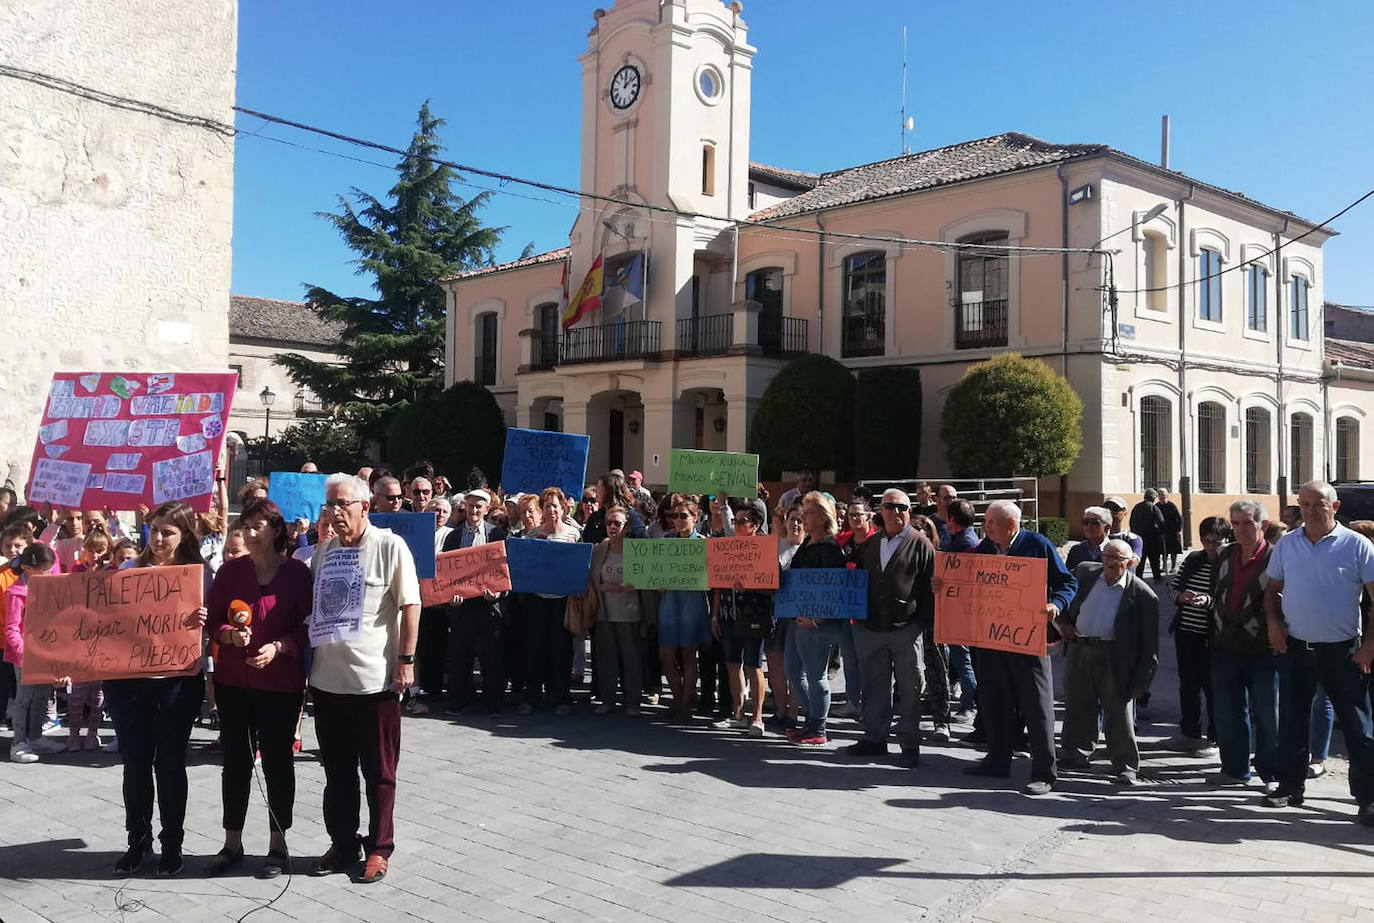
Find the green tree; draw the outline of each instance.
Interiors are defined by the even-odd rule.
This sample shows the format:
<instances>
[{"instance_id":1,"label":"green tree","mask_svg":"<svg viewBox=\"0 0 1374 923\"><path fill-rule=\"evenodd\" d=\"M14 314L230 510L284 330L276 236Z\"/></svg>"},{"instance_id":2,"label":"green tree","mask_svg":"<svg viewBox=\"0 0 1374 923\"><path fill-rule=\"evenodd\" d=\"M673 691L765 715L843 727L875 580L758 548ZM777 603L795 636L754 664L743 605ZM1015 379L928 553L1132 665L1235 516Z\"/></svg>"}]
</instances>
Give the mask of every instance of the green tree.
<instances>
[{"instance_id":1,"label":"green tree","mask_svg":"<svg viewBox=\"0 0 1374 923\"><path fill-rule=\"evenodd\" d=\"M465 200L452 191L459 174L433 161L442 150L437 131L445 121L432 115L427 101L419 110L416 130L407 151L396 166L398 177L384 201L354 186L350 198L338 197L339 212L318 215L334 226L357 258L353 260L358 275L371 276L376 298L344 297L317 285L308 286L307 300L319 316L342 325L340 364L315 361L296 353L280 355L275 361L327 403L338 407L364 440L377 437L385 427L384 420L393 409L440 393L443 383L445 297L439 279L490 263L502 229L484 227L476 213L487 202L487 192Z\"/></svg>"},{"instance_id":2,"label":"green tree","mask_svg":"<svg viewBox=\"0 0 1374 923\"><path fill-rule=\"evenodd\" d=\"M1073 466L1082 448L1082 402L1067 381L1043 362L1011 353L972 366L950 392L944 406L941 431L952 473L959 477L991 477L1063 475Z\"/></svg>"},{"instance_id":3,"label":"green tree","mask_svg":"<svg viewBox=\"0 0 1374 923\"><path fill-rule=\"evenodd\" d=\"M776 477L784 470L834 471L841 477L847 476L851 467L855 383L850 371L832 357L812 353L793 360L783 367L770 383L759 403L750 432L751 451L760 455L761 475Z\"/></svg>"},{"instance_id":4,"label":"green tree","mask_svg":"<svg viewBox=\"0 0 1374 923\"><path fill-rule=\"evenodd\" d=\"M437 473L443 474L460 489L469 482L469 476L475 468L494 477L500 473L504 454L506 428L503 413L492 395L486 388L471 381L461 381L436 396L425 398L395 411L389 420L387 457L397 472L422 457L433 463Z\"/></svg>"},{"instance_id":5,"label":"green tree","mask_svg":"<svg viewBox=\"0 0 1374 923\"><path fill-rule=\"evenodd\" d=\"M331 473L339 471L354 472L362 463L363 454L356 431L350 426L330 420L309 420L293 425L271 439L269 463L273 471L296 471L307 461L314 461L321 472ZM248 440L249 457L261 461L264 443L262 437Z\"/></svg>"},{"instance_id":6,"label":"green tree","mask_svg":"<svg viewBox=\"0 0 1374 923\"><path fill-rule=\"evenodd\" d=\"M913 366L886 366L862 370L857 379L853 420L856 474L861 477L902 477L914 475L919 469L921 447L922 391L919 367Z\"/></svg>"}]
</instances>

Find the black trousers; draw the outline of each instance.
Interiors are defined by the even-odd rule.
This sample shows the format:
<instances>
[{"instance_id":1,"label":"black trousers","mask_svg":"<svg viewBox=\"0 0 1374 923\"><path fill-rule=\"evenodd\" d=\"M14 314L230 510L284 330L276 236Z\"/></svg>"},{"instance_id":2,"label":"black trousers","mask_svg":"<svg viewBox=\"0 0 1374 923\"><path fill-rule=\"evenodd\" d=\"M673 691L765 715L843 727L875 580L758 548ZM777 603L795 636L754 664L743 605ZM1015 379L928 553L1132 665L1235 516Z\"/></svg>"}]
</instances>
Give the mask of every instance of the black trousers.
<instances>
[{"instance_id":1,"label":"black trousers","mask_svg":"<svg viewBox=\"0 0 1374 923\"><path fill-rule=\"evenodd\" d=\"M187 797L186 753L193 724L198 715L205 692L204 674L152 679L105 680L104 684L105 708L111 716L119 743L119 752L123 768L123 796L129 845L151 844L153 803L156 792L162 827L159 838L164 851L182 849Z\"/></svg>"},{"instance_id":2,"label":"black trousers","mask_svg":"<svg viewBox=\"0 0 1374 923\"><path fill-rule=\"evenodd\" d=\"M448 609L447 645L448 649L448 683L447 708L458 712L474 702L473 659L477 660L481 669L483 705L489 713L501 711L505 691L503 637L503 619L501 610L484 599L473 599Z\"/></svg>"},{"instance_id":3,"label":"black trousers","mask_svg":"<svg viewBox=\"0 0 1374 923\"><path fill-rule=\"evenodd\" d=\"M698 712L705 714L715 712L718 707L728 710L731 700L725 665L724 650L721 640L712 637L711 642L698 648L698 674L700 686L700 696L698 704Z\"/></svg>"},{"instance_id":4,"label":"black trousers","mask_svg":"<svg viewBox=\"0 0 1374 923\"><path fill-rule=\"evenodd\" d=\"M1054 711L1052 673L1049 658L985 649L980 651L978 693L988 747L987 763L991 768L1009 771L1019 727L1015 709L1018 704L1028 732L1028 742L1032 760L1030 780L1054 783L1058 777L1054 746Z\"/></svg>"},{"instance_id":5,"label":"black trousers","mask_svg":"<svg viewBox=\"0 0 1374 923\"><path fill-rule=\"evenodd\" d=\"M1144 542L1142 556L1136 571L1137 576L1143 578L1147 560L1151 569L1152 578L1157 580L1161 576L1162 570L1161 560L1164 550L1163 542L1156 540L1151 542Z\"/></svg>"},{"instance_id":6,"label":"black trousers","mask_svg":"<svg viewBox=\"0 0 1374 923\"><path fill-rule=\"evenodd\" d=\"M1216 740L1216 731L1211 679L1212 678L1210 644L1208 636L1178 629L1174 636L1178 671L1181 719L1180 730L1186 736L1198 739ZM1202 724L1202 703L1205 696L1207 722L1205 735Z\"/></svg>"},{"instance_id":7,"label":"black trousers","mask_svg":"<svg viewBox=\"0 0 1374 923\"><path fill-rule=\"evenodd\" d=\"M250 797L255 750L260 750L269 808L269 827L274 833L291 829L296 785L293 746L296 724L304 699L304 692L285 692L251 689L217 683L215 690L221 724L223 825L226 830L243 831Z\"/></svg>"},{"instance_id":8,"label":"black trousers","mask_svg":"<svg viewBox=\"0 0 1374 923\"><path fill-rule=\"evenodd\" d=\"M444 677L448 655L449 607L425 607L421 611L416 650L416 681L434 703L440 702L445 688Z\"/></svg>"},{"instance_id":9,"label":"black trousers","mask_svg":"<svg viewBox=\"0 0 1374 923\"><path fill-rule=\"evenodd\" d=\"M546 703L554 706L571 704L570 686L572 657L572 636L563 626L567 597L545 598L532 594L524 594L522 606L524 632L525 676L524 701L535 708L541 704L541 694Z\"/></svg>"}]
</instances>

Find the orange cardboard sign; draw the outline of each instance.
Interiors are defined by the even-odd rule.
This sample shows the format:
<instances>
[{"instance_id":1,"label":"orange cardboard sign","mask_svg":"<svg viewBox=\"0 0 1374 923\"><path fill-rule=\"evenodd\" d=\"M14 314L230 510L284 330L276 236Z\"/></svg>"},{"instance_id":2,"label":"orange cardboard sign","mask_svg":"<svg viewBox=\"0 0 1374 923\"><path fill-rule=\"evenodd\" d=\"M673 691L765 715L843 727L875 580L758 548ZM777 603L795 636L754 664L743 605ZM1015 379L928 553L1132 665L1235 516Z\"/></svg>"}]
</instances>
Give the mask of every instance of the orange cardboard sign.
<instances>
[{"instance_id":1,"label":"orange cardboard sign","mask_svg":"<svg viewBox=\"0 0 1374 923\"><path fill-rule=\"evenodd\" d=\"M435 578L419 580L423 606L451 605L455 597L466 599L482 596L484 591L503 592L511 590L512 586L504 542L493 542L467 548L443 552L435 557Z\"/></svg>"},{"instance_id":2,"label":"orange cardboard sign","mask_svg":"<svg viewBox=\"0 0 1374 923\"><path fill-rule=\"evenodd\" d=\"M708 583L710 587L732 588L738 583L746 589L779 589L778 543L776 536L764 536L711 538L706 541Z\"/></svg>"},{"instance_id":3,"label":"orange cardboard sign","mask_svg":"<svg viewBox=\"0 0 1374 923\"><path fill-rule=\"evenodd\" d=\"M45 683L68 675L75 682L158 676L193 675L201 670L202 628L186 624L186 616L203 605L203 566L201 565L137 568L31 578L25 615L23 677L26 683Z\"/></svg>"},{"instance_id":4,"label":"orange cardboard sign","mask_svg":"<svg viewBox=\"0 0 1374 923\"><path fill-rule=\"evenodd\" d=\"M985 648L1042 657L1047 651L1047 622L1045 614L1047 576L1045 559L962 553L938 553L935 573L944 583L935 596L935 639L937 643Z\"/></svg>"}]
</instances>

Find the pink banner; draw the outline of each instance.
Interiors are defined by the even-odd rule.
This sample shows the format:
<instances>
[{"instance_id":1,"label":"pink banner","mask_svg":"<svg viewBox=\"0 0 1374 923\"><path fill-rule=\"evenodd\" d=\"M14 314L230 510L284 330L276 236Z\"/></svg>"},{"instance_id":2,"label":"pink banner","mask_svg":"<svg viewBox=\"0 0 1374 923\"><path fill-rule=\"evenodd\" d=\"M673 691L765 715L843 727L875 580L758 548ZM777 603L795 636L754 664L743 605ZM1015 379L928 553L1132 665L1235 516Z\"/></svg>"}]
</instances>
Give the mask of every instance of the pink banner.
<instances>
[{"instance_id":1,"label":"pink banner","mask_svg":"<svg viewBox=\"0 0 1374 923\"><path fill-rule=\"evenodd\" d=\"M133 510L141 503L153 508L169 500L183 500L202 513L210 509L214 472L224 444L227 421L236 384L235 373L90 373L55 373L42 417L25 499L31 503L47 502L65 508Z\"/></svg>"}]
</instances>

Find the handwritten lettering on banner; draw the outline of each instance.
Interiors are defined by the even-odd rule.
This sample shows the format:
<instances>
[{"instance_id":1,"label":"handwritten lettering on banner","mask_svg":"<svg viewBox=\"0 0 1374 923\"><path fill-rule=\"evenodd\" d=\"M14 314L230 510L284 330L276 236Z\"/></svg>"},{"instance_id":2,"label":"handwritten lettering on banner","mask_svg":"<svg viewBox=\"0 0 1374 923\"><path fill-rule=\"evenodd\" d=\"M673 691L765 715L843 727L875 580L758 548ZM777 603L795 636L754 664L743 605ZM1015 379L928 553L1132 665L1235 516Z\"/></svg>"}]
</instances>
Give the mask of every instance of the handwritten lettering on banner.
<instances>
[{"instance_id":1,"label":"handwritten lettering on banner","mask_svg":"<svg viewBox=\"0 0 1374 923\"><path fill-rule=\"evenodd\" d=\"M640 589L705 590L709 587L707 569L707 541L703 539L627 539L624 543L623 571L625 584Z\"/></svg>"},{"instance_id":2,"label":"handwritten lettering on banner","mask_svg":"<svg viewBox=\"0 0 1374 923\"><path fill-rule=\"evenodd\" d=\"M512 427L508 429L500 484L507 493L539 493L551 486L558 486L570 497L576 499L584 488L590 439L585 435L526 429Z\"/></svg>"},{"instance_id":3,"label":"handwritten lettering on banner","mask_svg":"<svg viewBox=\"0 0 1374 923\"><path fill-rule=\"evenodd\" d=\"M1047 648L1045 607L1047 582L1046 563L1044 559L958 553L937 553L936 572L945 585L936 595L935 637L936 643L978 647L1038 656L1045 655Z\"/></svg>"},{"instance_id":4,"label":"handwritten lettering on banner","mask_svg":"<svg viewBox=\"0 0 1374 923\"><path fill-rule=\"evenodd\" d=\"M485 544L440 553L435 559L435 578L420 580L422 606L450 605L456 596L464 599L480 597L488 590L494 593L511 591L512 583L504 542L490 542Z\"/></svg>"},{"instance_id":5,"label":"handwritten lettering on banner","mask_svg":"<svg viewBox=\"0 0 1374 923\"><path fill-rule=\"evenodd\" d=\"M679 449L673 449L670 456L669 491L699 494L715 494L719 492L731 497L757 497L759 456L755 454Z\"/></svg>"},{"instance_id":6,"label":"handwritten lettering on banner","mask_svg":"<svg viewBox=\"0 0 1374 923\"><path fill-rule=\"evenodd\" d=\"M775 536L763 536L711 538L706 540L708 582L711 587L733 588L737 582L747 589L778 589L779 575L777 540Z\"/></svg>"},{"instance_id":7,"label":"handwritten lettering on banner","mask_svg":"<svg viewBox=\"0 0 1374 923\"><path fill-rule=\"evenodd\" d=\"M862 620L867 619L867 598L868 574L865 570L844 568L800 568L782 572L779 589L774 597L774 613L776 618L796 618Z\"/></svg>"},{"instance_id":8,"label":"handwritten lettering on banner","mask_svg":"<svg viewBox=\"0 0 1374 923\"><path fill-rule=\"evenodd\" d=\"M269 480L268 498L277 504L285 521L290 522L298 518L303 518L313 523L318 517L325 499L325 484L328 474L275 471L270 473Z\"/></svg>"},{"instance_id":9,"label":"handwritten lettering on banner","mask_svg":"<svg viewBox=\"0 0 1374 923\"><path fill-rule=\"evenodd\" d=\"M27 497L68 507L134 509L140 502L151 507L168 500L184 500L201 513L210 510L216 464L223 450L226 422L236 385L235 373L61 373L54 374L40 423Z\"/></svg>"},{"instance_id":10,"label":"handwritten lettering on banner","mask_svg":"<svg viewBox=\"0 0 1374 923\"><path fill-rule=\"evenodd\" d=\"M50 682L67 675L75 682L152 676L193 675L201 669L201 628L185 626L186 617L203 604L203 577L201 564L171 567L139 568L31 578L24 622L24 680L36 683Z\"/></svg>"}]
</instances>

